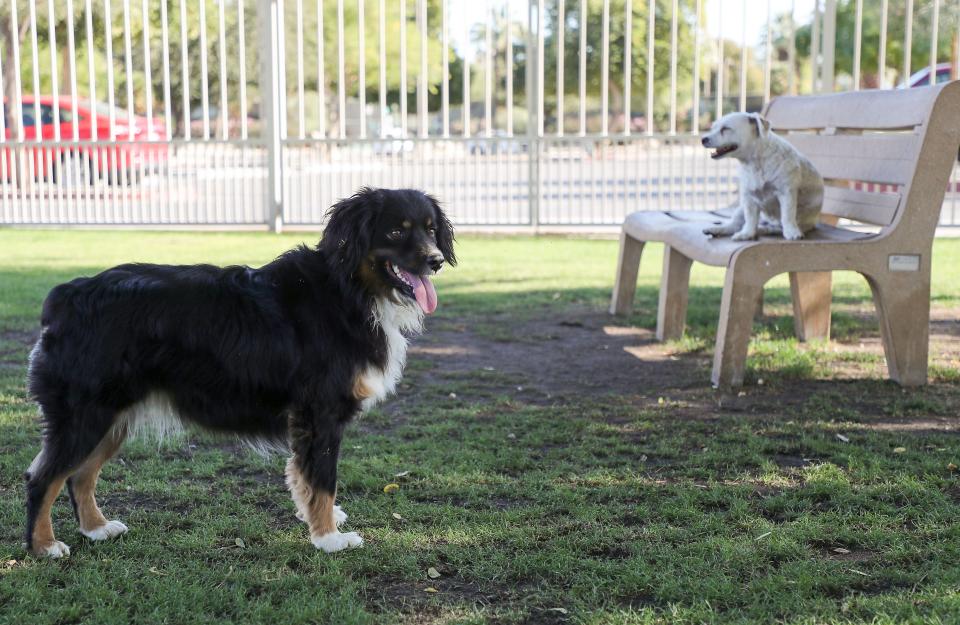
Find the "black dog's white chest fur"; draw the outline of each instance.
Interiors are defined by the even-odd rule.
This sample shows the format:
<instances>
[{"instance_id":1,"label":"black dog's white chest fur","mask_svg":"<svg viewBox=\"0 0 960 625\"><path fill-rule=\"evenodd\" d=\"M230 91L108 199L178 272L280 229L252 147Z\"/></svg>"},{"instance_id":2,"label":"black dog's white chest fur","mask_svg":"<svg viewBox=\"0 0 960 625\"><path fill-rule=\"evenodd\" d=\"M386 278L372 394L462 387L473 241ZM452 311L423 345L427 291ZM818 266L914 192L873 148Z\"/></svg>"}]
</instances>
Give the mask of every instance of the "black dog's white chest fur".
<instances>
[{"instance_id":1,"label":"black dog's white chest fur","mask_svg":"<svg viewBox=\"0 0 960 625\"><path fill-rule=\"evenodd\" d=\"M394 393L401 378L405 364L409 335L421 333L424 314L417 308L404 303L399 303L382 297L374 303L372 322L382 330L385 342L386 354L385 366L369 365L360 373L360 381L370 394L361 400L361 410L365 412Z\"/></svg>"}]
</instances>

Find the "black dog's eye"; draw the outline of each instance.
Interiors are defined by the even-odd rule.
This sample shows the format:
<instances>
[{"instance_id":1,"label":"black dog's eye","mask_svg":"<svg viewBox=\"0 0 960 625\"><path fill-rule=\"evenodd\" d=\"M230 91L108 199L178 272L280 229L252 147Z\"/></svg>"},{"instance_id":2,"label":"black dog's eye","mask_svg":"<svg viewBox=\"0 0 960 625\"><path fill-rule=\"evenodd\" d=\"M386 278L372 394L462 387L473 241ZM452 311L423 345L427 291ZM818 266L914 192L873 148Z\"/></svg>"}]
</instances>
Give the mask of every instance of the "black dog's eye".
<instances>
[{"instance_id":1,"label":"black dog's eye","mask_svg":"<svg viewBox=\"0 0 960 625\"><path fill-rule=\"evenodd\" d=\"M403 231L400 229L394 229L387 234L387 237L392 240L400 240L403 236Z\"/></svg>"},{"instance_id":2,"label":"black dog's eye","mask_svg":"<svg viewBox=\"0 0 960 625\"><path fill-rule=\"evenodd\" d=\"M427 228L427 231L430 236L436 236L436 229L432 226Z\"/></svg>"}]
</instances>

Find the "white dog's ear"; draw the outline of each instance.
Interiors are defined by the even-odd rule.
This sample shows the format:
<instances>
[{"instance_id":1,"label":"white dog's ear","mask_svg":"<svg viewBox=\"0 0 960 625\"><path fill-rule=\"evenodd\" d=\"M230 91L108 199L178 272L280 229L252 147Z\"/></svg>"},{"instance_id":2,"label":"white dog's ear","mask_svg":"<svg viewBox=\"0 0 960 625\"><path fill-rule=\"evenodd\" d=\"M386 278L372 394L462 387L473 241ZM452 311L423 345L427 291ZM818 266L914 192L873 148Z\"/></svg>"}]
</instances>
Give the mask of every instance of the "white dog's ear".
<instances>
[{"instance_id":1,"label":"white dog's ear","mask_svg":"<svg viewBox=\"0 0 960 625\"><path fill-rule=\"evenodd\" d=\"M770 122L758 113L753 113L749 116L756 127L758 136L765 137L770 128Z\"/></svg>"}]
</instances>

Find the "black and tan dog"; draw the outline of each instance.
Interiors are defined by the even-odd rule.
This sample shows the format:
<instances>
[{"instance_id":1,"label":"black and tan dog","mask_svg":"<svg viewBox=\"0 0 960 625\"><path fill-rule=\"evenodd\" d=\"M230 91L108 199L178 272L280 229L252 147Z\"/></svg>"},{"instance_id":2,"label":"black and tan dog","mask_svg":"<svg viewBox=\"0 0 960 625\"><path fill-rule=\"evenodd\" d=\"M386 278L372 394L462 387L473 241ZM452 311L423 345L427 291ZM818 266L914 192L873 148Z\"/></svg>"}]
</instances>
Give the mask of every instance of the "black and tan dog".
<instances>
[{"instance_id":1,"label":"black and tan dog","mask_svg":"<svg viewBox=\"0 0 960 625\"><path fill-rule=\"evenodd\" d=\"M125 524L103 517L93 492L101 468L127 437L142 429L165 429L188 423L262 444L290 449L286 478L300 518L309 525L312 544L328 553L361 545L358 533L337 531L347 516L335 505L337 466L341 437L349 420L393 391L404 367L408 335L420 332L423 316L436 310L437 297L428 275L455 261L453 228L436 201L419 191L365 189L331 208L327 227L317 248L298 247L262 268L126 264L54 287L43 304L41 337L31 353L28 388L42 410L43 446L26 473L27 546L34 554L58 557L70 554L67 545L55 539L50 516L52 504L66 483L82 534L97 541L127 532Z\"/></svg>"}]
</instances>

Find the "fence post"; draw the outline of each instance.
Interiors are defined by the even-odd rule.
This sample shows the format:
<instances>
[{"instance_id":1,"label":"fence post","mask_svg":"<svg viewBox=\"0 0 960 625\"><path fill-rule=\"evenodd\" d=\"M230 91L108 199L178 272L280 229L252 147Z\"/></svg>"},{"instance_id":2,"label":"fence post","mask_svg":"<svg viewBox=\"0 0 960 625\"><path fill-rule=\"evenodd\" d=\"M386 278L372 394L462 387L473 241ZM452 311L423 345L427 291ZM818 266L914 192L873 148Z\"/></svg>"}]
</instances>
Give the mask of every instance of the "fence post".
<instances>
[{"instance_id":1,"label":"fence post","mask_svg":"<svg viewBox=\"0 0 960 625\"><path fill-rule=\"evenodd\" d=\"M543 5L542 0L530 0L528 6L528 27L526 47L525 72L527 119L526 131L528 142L528 204L530 225L535 233L539 230L540 174L540 132L541 125L540 112L540 100L543 96L539 82L539 65L542 61L539 54L539 38L542 34L538 26L544 22L539 10Z\"/></svg>"},{"instance_id":2,"label":"fence post","mask_svg":"<svg viewBox=\"0 0 960 625\"><path fill-rule=\"evenodd\" d=\"M281 115L285 115L284 96L279 72L282 52L279 47L280 37L279 27L282 5L278 0L257 0L258 30L260 45L259 81L260 89L262 130L267 152L267 181L265 199L268 209L268 226L271 231L281 233L283 226L283 170L281 142L282 134L282 124Z\"/></svg>"}]
</instances>

